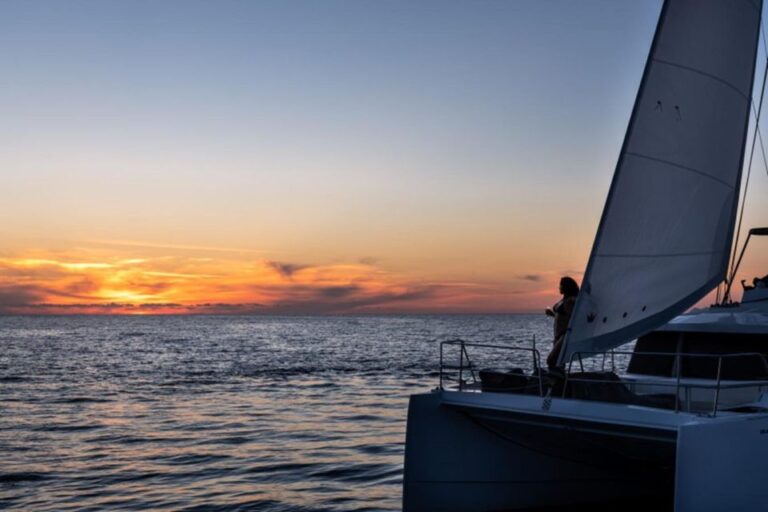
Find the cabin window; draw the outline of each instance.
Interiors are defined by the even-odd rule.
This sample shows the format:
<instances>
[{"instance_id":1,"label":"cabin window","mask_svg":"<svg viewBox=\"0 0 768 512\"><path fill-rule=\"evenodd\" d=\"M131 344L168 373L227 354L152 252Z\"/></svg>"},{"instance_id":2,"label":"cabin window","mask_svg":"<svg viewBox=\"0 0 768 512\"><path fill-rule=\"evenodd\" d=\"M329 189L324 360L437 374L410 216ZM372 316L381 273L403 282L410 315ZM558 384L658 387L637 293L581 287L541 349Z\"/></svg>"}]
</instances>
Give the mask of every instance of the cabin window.
<instances>
[{"instance_id":1,"label":"cabin window","mask_svg":"<svg viewBox=\"0 0 768 512\"><path fill-rule=\"evenodd\" d=\"M653 332L638 339L628 367L628 372L632 373L668 377L673 375L675 360L674 355L677 349L677 345L679 337L679 333L673 332ZM669 353L669 356L659 355L642 355L641 352L660 353Z\"/></svg>"},{"instance_id":2,"label":"cabin window","mask_svg":"<svg viewBox=\"0 0 768 512\"><path fill-rule=\"evenodd\" d=\"M731 354L754 353L761 354L768 359L768 335L762 334L698 333L687 333L659 331L644 336L638 339L628 367L629 373L667 377L676 377L676 354L679 349L681 354ZM758 380L768 378L768 367L763 359L751 356L723 359L721 374L722 380ZM717 358L681 357L681 376L688 378L715 379L717 375ZM668 355L643 355L643 352L663 353Z\"/></svg>"}]
</instances>

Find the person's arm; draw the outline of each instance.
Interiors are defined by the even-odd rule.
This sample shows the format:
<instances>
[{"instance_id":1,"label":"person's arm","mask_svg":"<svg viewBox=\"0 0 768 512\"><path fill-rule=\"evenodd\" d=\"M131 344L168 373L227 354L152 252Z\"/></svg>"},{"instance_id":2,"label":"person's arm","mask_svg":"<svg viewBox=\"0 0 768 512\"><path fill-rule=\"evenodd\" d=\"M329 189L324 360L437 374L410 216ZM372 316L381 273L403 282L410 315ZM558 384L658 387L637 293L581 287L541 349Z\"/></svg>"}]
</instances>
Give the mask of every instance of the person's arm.
<instances>
[{"instance_id":1,"label":"person's arm","mask_svg":"<svg viewBox=\"0 0 768 512\"><path fill-rule=\"evenodd\" d=\"M554 317L555 315L554 311L550 308L547 308L545 311L546 316Z\"/></svg>"}]
</instances>

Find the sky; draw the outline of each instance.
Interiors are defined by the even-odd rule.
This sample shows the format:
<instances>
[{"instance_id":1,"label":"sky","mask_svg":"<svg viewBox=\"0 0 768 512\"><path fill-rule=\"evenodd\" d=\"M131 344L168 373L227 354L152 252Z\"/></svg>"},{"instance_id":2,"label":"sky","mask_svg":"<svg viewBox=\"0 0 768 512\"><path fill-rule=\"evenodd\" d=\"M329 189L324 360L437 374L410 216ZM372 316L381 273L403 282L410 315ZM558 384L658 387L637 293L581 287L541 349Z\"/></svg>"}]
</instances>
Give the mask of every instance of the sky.
<instances>
[{"instance_id":1,"label":"sky","mask_svg":"<svg viewBox=\"0 0 768 512\"><path fill-rule=\"evenodd\" d=\"M561 275L582 277L660 10L660 0L440 1L52 1L0 2L0 170L0 313L504 313L538 311L557 300L557 283ZM768 188L763 162L756 160L744 226L768 224L768 207L759 203ZM744 264L745 278L768 273L768 242L756 241Z\"/></svg>"}]
</instances>

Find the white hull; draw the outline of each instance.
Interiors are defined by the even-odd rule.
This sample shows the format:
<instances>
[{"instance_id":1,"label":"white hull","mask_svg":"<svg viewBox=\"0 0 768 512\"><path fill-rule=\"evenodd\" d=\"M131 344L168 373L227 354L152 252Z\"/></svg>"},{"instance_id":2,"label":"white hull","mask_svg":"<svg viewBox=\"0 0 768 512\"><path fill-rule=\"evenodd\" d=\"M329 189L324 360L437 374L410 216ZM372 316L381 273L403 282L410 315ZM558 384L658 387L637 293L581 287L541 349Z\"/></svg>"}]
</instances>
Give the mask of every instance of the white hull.
<instances>
[{"instance_id":1,"label":"white hull","mask_svg":"<svg viewBox=\"0 0 768 512\"><path fill-rule=\"evenodd\" d=\"M602 457L601 464L589 463L596 455L577 436L589 434L569 432L564 424L553 423L549 427L523 418L508 419L478 410L472 411L444 405L441 392L413 396L409 407L404 495L404 511L439 511L518 510L602 501L613 501L630 497L646 497L663 494L663 478L654 478L643 485L638 483L641 472L628 470L632 467L623 459L614 461L613 467ZM566 445L572 446L567 454L554 455ZM667 485L667 495L672 490Z\"/></svg>"},{"instance_id":2,"label":"white hull","mask_svg":"<svg viewBox=\"0 0 768 512\"><path fill-rule=\"evenodd\" d=\"M768 475L768 434L768 415L758 415L706 418L684 413L630 406L555 399L546 404L541 397L484 393L441 392L411 396L408 419L403 499L404 511L491 511L541 509L620 502L626 505L650 500L661 506L679 511L708 510L766 510L768 496L763 481ZM731 460L726 468L718 463L725 455L708 445L727 445ZM739 438L734 440L729 432L740 431Z\"/></svg>"}]
</instances>

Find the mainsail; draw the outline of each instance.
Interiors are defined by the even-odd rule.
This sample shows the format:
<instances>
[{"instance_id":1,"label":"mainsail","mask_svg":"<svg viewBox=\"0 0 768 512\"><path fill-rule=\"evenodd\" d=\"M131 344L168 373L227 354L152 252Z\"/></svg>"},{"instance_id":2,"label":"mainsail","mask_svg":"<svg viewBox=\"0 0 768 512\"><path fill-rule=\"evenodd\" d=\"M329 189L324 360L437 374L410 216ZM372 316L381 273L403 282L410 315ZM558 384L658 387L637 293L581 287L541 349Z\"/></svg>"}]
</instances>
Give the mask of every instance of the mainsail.
<instances>
[{"instance_id":1,"label":"mainsail","mask_svg":"<svg viewBox=\"0 0 768 512\"><path fill-rule=\"evenodd\" d=\"M663 6L654 39L575 309L560 361L568 361L576 351L586 354L611 349L655 328L689 308L723 280L729 260L748 125L762 5L762 0L667 0Z\"/></svg>"}]
</instances>

